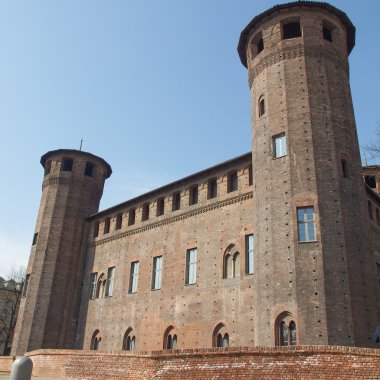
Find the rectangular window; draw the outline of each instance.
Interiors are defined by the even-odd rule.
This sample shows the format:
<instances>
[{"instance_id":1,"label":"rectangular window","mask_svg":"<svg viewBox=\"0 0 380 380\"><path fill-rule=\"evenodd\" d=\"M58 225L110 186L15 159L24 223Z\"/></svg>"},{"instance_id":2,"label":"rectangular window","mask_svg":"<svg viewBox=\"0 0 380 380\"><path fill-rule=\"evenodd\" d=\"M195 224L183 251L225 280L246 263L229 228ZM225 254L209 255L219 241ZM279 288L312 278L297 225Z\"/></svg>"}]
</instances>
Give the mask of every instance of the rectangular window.
<instances>
[{"instance_id":1,"label":"rectangular window","mask_svg":"<svg viewBox=\"0 0 380 380\"><path fill-rule=\"evenodd\" d=\"M61 171L72 171L73 163L73 159L65 158L64 158L61 164Z\"/></svg>"},{"instance_id":2,"label":"rectangular window","mask_svg":"<svg viewBox=\"0 0 380 380\"><path fill-rule=\"evenodd\" d=\"M105 219L104 224L104 234L108 234L110 230L110 219L109 217Z\"/></svg>"},{"instance_id":3,"label":"rectangular window","mask_svg":"<svg viewBox=\"0 0 380 380\"><path fill-rule=\"evenodd\" d=\"M91 286L90 295L90 299L95 299L96 297L97 279L97 272L93 273L91 273Z\"/></svg>"},{"instance_id":4,"label":"rectangular window","mask_svg":"<svg viewBox=\"0 0 380 380\"><path fill-rule=\"evenodd\" d=\"M50 160L46 162L44 169L44 175L45 175L49 174L51 170L51 167L52 161Z\"/></svg>"},{"instance_id":5,"label":"rectangular window","mask_svg":"<svg viewBox=\"0 0 380 380\"><path fill-rule=\"evenodd\" d=\"M246 274L253 274L254 272L254 238L252 234L250 235L246 235L245 239L246 259Z\"/></svg>"},{"instance_id":6,"label":"rectangular window","mask_svg":"<svg viewBox=\"0 0 380 380\"><path fill-rule=\"evenodd\" d=\"M118 213L116 217L116 224L115 229L117 230L122 228L122 223L123 215L122 213Z\"/></svg>"},{"instance_id":7,"label":"rectangular window","mask_svg":"<svg viewBox=\"0 0 380 380\"><path fill-rule=\"evenodd\" d=\"M298 234L298 242L303 242L316 241L315 226L315 218L314 211L313 207L302 207L297 209Z\"/></svg>"},{"instance_id":8,"label":"rectangular window","mask_svg":"<svg viewBox=\"0 0 380 380\"><path fill-rule=\"evenodd\" d=\"M287 155L286 140L286 136L284 133L273 137L273 154L274 158L277 158L282 157Z\"/></svg>"},{"instance_id":9,"label":"rectangular window","mask_svg":"<svg viewBox=\"0 0 380 380\"><path fill-rule=\"evenodd\" d=\"M237 171L234 171L228 174L227 191L228 192L232 192L238 190L238 178Z\"/></svg>"},{"instance_id":10,"label":"rectangular window","mask_svg":"<svg viewBox=\"0 0 380 380\"><path fill-rule=\"evenodd\" d=\"M147 203L143 205L142 210L142 221L147 221L149 218L149 203Z\"/></svg>"},{"instance_id":11,"label":"rectangular window","mask_svg":"<svg viewBox=\"0 0 380 380\"><path fill-rule=\"evenodd\" d=\"M195 185L191 187L189 193L189 205L193 205L198 203L198 185Z\"/></svg>"},{"instance_id":12,"label":"rectangular window","mask_svg":"<svg viewBox=\"0 0 380 380\"><path fill-rule=\"evenodd\" d=\"M159 216L164 215L165 198L161 198L157 200L157 205L156 216Z\"/></svg>"},{"instance_id":13,"label":"rectangular window","mask_svg":"<svg viewBox=\"0 0 380 380\"><path fill-rule=\"evenodd\" d=\"M138 284L139 268L139 262L137 261L131 263L130 280L129 289L129 293L136 293L137 291Z\"/></svg>"},{"instance_id":14,"label":"rectangular window","mask_svg":"<svg viewBox=\"0 0 380 380\"><path fill-rule=\"evenodd\" d=\"M38 237L38 232L36 232L33 237L32 246L36 245Z\"/></svg>"},{"instance_id":15,"label":"rectangular window","mask_svg":"<svg viewBox=\"0 0 380 380\"><path fill-rule=\"evenodd\" d=\"M180 209L181 197L180 192L177 192L172 195L172 211L175 211Z\"/></svg>"},{"instance_id":16,"label":"rectangular window","mask_svg":"<svg viewBox=\"0 0 380 380\"><path fill-rule=\"evenodd\" d=\"M93 176L93 172L94 166L92 163L87 162L85 168L85 173L84 171L85 176L93 177L91 176Z\"/></svg>"},{"instance_id":17,"label":"rectangular window","mask_svg":"<svg viewBox=\"0 0 380 380\"><path fill-rule=\"evenodd\" d=\"M197 261L197 249L195 248L187 250L186 255L186 276L185 283L189 285L191 284L195 284L196 282Z\"/></svg>"},{"instance_id":18,"label":"rectangular window","mask_svg":"<svg viewBox=\"0 0 380 380\"><path fill-rule=\"evenodd\" d=\"M115 267L110 267L112 268L108 268L107 280L106 293L105 297L111 297L113 294L114 281Z\"/></svg>"},{"instance_id":19,"label":"rectangular window","mask_svg":"<svg viewBox=\"0 0 380 380\"><path fill-rule=\"evenodd\" d=\"M284 24L283 27L283 39L289 39L294 38L301 37L301 31L300 22L289 22L291 23Z\"/></svg>"},{"instance_id":20,"label":"rectangular window","mask_svg":"<svg viewBox=\"0 0 380 380\"><path fill-rule=\"evenodd\" d=\"M25 283L24 281L22 292L22 296L25 297L27 292L30 276L30 274L27 274L25 278Z\"/></svg>"},{"instance_id":21,"label":"rectangular window","mask_svg":"<svg viewBox=\"0 0 380 380\"><path fill-rule=\"evenodd\" d=\"M153 258L153 262L152 281L152 290L162 289L161 288L162 266L162 256L158 256Z\"/></svg>"},{"instance_id":22,"label":"rectangular window","mask_svg":"<svg viewBox=\"0 0 380 380\"><path fill-rule=\"evenodd\" d=\"M135 209L131 209L129 212L128 222L128 226L136 224L135 223Z\"/></svg>"},{"instance_id":23,"label":"rectangular window","mask_svg":"<svg viewBox=\"0 0 380 380\"><path fill-rule=\"evenodd\" d=\"M208 199L211 199L217 197L217 180L216 178L214 179L209 180L208 185Z\"/></svg>"}]
</instances>

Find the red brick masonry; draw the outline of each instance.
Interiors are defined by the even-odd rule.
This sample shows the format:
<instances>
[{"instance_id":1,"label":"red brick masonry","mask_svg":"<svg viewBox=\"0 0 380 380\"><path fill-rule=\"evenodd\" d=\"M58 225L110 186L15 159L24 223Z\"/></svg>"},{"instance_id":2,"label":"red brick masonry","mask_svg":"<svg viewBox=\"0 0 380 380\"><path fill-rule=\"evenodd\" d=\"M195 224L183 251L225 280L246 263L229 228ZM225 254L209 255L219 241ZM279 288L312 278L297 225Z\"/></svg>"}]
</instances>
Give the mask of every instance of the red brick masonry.
<instances>
[{"instance_id":1,"label":"red brick masonry","mask_svg":"<svg viewBox=\"0 0 380 380\"><path fill-rule=\"evenodd\" d=\"M13 356L0 356L0 372L9 372L13 363L13 362L15 359L15 357Z\"/></svg>"},{"instance_id":2,"label":"red brick masonry","mask_svg":"<svg viewBox=\"0 0 380 380\"><path fill-rule=\"evenodd\" d=\"M332 346L297 346L289 347L253 348L249 347L231 348L160 351L127 353L128 352L114 352L62 350L38 350L25 354L33 360L34 366L33 375L75 379L173 379L190 380L205 379L344 379L380 379L380 349L374 349Z\"/></svg>"}]
</instances>

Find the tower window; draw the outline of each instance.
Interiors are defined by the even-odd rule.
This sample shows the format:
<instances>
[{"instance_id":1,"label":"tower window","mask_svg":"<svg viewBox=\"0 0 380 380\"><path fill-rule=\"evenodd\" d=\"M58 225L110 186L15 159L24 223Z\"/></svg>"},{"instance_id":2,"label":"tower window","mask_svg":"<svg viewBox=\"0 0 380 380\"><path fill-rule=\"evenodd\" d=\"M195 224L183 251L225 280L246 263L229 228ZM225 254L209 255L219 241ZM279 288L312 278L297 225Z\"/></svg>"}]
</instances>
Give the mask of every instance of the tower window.
<instances>
[{"instance_id":1,"label":"tower window","mask_svg":"<svg viewBox=\"0 0 380 380\"><path fill-rule=\"evenodd\" d=\"M93 235L94 239L96 237L98 237L99 233L99 225L100 225L99 221L98 221L94 223Z\"/></svg>"},{"instance_id":2,"label":"tower window","mask_svg":"<svg viewBox=\"0 0 380 380\"><path fill-rule=\"evenodd\" d=\"M314 207L301 207L297 208L297 212L298 234L298 242L305 242L316 241L315 226L315 222Z\"/></svg>"},{"instance_id":3,"label":"tower window","mask_svg":"<svg viewBox=\"0 0 380 380\"><path fill-rule=\"evenodd\" d=\"M264 50L264 41L262 35L262 33L260 32L252 39L251 46L251 57L252 59L256 57L260 52Z\"/></svg>"},{"instance_id":4,"label":"tower window","mask_svg":"<svg viewBox=\"0 0 380 380\"><path fill-rule=\"evenodd\" d=\"M46 175L50 173L51 169L51 164L52 164L51 160L50 160L46 162L44 170L44 175Z\"/></svg>"},{"instance_id":5,"label":"tower window","mask_svg":"<svg viewBox=\"0 0 380 380\"><path fill-rule=\"evenodd\" d=\"M131 209L129 212L128 221L128 226L134 225L135 223L135 217L136 213L135 209Z\"/></svg>"},{"instance_id":6,"label":"tower window","mask_svg":"<svg viewBox=\"0 0 380 380\"><path fill-rule=\"evenodd\" d=\"M145 203L142 208L142 221L147 221L149 218L149 203Z\"/></svg>"},{"instance_id":7,"label":"tower window","mask_svg":"<svg viewBox=\"0 0 380 380\"><path fill-rule=\"evenodd\" d=\"M264 97L260 97L259 102L259 117L263 116L265 113L265 102Z\"/></svg>"},{"instance_id":8,"label":"tower window","mask_svg":"<svg viewBox=\"0 0 380 380\"><path fill-rule=\"evenodd\" d=\"M187 250L186 255L186 276L185 283L188 285L195 284L196 282L197 262L197 249L195 248L196 249L191 249Z\"/></svg>"},{"instance_id":9,"label":"tower window","mask_svg":"<svg viewBox=\"0 0 380 380\"><path fill-rule=\"evenodd\" d=\"M368 214L370 219L373 220L373 207L371 202L369 200L368 203Z\"/></svg>"},{"instance_id":10,"label":"tower window","mask_svg":"<svg viewBox=\"0 0 380 380\"><path fill-rule=\"evenodd\" d=\"M348 173L348 169L347 160L345 159L341 159L342 172L343 178L347 178L349 177Z\"/></svg>"},{"instance_id":11,"label":"tower window","mask_svg":"<svg viewBox=\"0 0 380 380\"><path fill-rule=\"evenodd\" d=\"M72 171L73 163L73 159L69 158L64 158L62 162L61 170L64 171Z\"/></svg>"},{"instance_id":12,"label":"tower window","mask_svg":"<svg viewBox=\"0 0 380 380\"><path fill-rule=\"evenodd\" d=\"M118 230L122 228L123 213L122 215L122 213L118 213L116 216L116 224L115 229Z\"/></svg>"},{"instance_id":13,"label":"tower window","mask_svg":"<svg viewBox=\"0 0 380 380\"><path fill-rule=\"evenodd\" d=\"M129 293L136 293L137 291L138 284L139 270L139 262L137 261L131 263L130 279L129 284Z\"/></svg>"},{"instance_id":14,"label":"tower window","mask_svg":"<svg viewBox=\"0 0 380 380\"><path fill-rule=\"evenodd\" d=\"M176 349L177 347L177 335L175 332L174 328L171 326L167 328L165 333L164 336L164 340L163 345L164 349Z\"/></svg>"},{"instance_id":15,"label":"tower window","mask_svg":"<svg viewBox=\"0 0 380 380\"><path fill-rule=\"evenodd\" d=\"M84 176L85 175L86 176L92 177L93 175L94 165L91 163L87 162L85 168Z\"/></svg>"},{"instance_id":16,"label":"tower window","mask_svg":"<svg viewBox=\"0 0 380 380\"><path fill-rule=\"evenodd\" d=\"M156 216L160 216L164 214L165 199L163 198L161 198L157 200L157 205Z\"/></svg>"},{"instance_id":17,"label":"tower window","mask_svg":"<svg viewBox=\"0 0 380 380\"><path fill-rule=\"evenodd\" d=\"M30 278L30 274L27 274L25 278L25 281L23 285L22 292L22 296L25 297L27 292L29 282Z\"/></svg>"},{"instance_id":18,"label":"tower window","mask_svg":"<svg viewBox=\"0 0 380 380\"><path fill-rule=\"evenodd\" d=\"M238 190L238 178L237 171L234 171L228 174L227 187L227 192L232 192Z\"/></svg>"},{"instance_id":19,"label":"tower window","mask_svg":"<svg viewBox=\"0 0 380 380\"><path fill-rule=\"evenodd\" d=\"M152 290L156 290L161 288L162 267L162 256L158 256L153 258L153 262L152 279Z\"/></svg>"},{"instance_id":20,"label":"tower window","mask_svg":"<svg viewBox=\"0 0 380 380\"><path fill-rule=\"evenodd\" d=\"M38 232L36 232L33 237L32 246L35 246L37 242L38 236Z\"/></svg>"},{"instance_id":21,"label":"tower window","mask_svg":"<svg viewBox=\"0 0 380 380\"><path fill-rule=\"evenodd\" d=\"M99 330L95 330L92 336L91 340L90 349L93 350L100 350L101 346L101 339Z\"/></svg>"},{"instance_id":22,"label":"tower window","mask_svg":"<svg viewBox=\"0 0 380 380\"><path fill-rule=\"evenodd\" d=\"M220 323L214 328L212 342L213 347L229 347L229 335L226 331L226 326L222 323Z\"/></svg>"},{"instance_id":23,"label":"tower window","mask_svg":"<svg viewBox=\"0 0 380 380\"><path fill-rule=\"evenodd\" d=\"M240 275L240 256L239 252L235 252L233 255L231 252L227 252L224 257L224 278L232 278L239 277Z\"/></svg>"},{"instance_id":24,"label":"tower window","mask_svg":"<svg viewBox=\"0 0 380 380\"><path fill-rule=\"evenodd\" d=\"M246 268L246 274L253 274L254 272L254 238L252 234L250 235L246 235L245 238Z\"/></svg>"},{"instance_id":25,"label":"tower window","mask_svg":"<svg viewBox=\"0 0 380 380\"><path fill-rule=\"evenodd\" d=\"M189 191L189 205L193 205L198 203L198 185L195 185L191 187Z\"/></svg>"},{"instance_id":26,"label":"tower window","mask_svg":"<svg viewBox=\"0 0 380 380\"><path fill-rule=\"evenodd\" d=\"M326 40L330 42L332 42L332 31L329 27L325 26L323 26L323 36L324 40Z\"/></svg>"},{"instance_id":27,"label":"tower window","mask_svg":"<svg viewBox=\"0 0 380 380\"><path fill-rule=\"evenodd\" d=\"M283 25L282 27L283 31L283 39L290 39L294 38L301 37L301 31L300 22L292 22L284 24Z\"/></svg>"},{"instance_id":28,"label":"tower window","mask_svg":"<svg viewBox=\"0 0 380 380\"><path fill-rule=\"evenodd\" d=\"M180 192L177 192L172 195L172 211L175 211L180 209L181 197Z\"/></svg>"},{"instance_id":29,"label":"tower window","mask_svg":"<svg viewBox=\"0 0 380 380\"><path fill-rule=\"evenodd\" d=\"M248 184L250 187L253 183L253 178L252 165L250 165L248 169Z\"/></svg>"},{"instance_id":30,"label":"tower window","mask_svg":"<svg viewBox=\"0 0 380 380\"><path fill-rule=\"evenodd\" d=\"M110 219L109 217L105 219L104 224L104 234L108 234L110 230Z\"/></svg>"},{"instance_id":31,"label":"tower window","mask_svg":"<svg viewBox=\"0 0 380 380\"><path fill-rule=\"evenodd\" d=\"M273 137L273 157L276 158L283 157L287 155L286 138L285 132L281 134Z\"/></svg>"},{"instance_id":32,"label":"tower window","mask_svg":"<svg viewBox=\"0 0 380 380\"><path fill-rule=\"evenodd\" d=\"M365 176L365 181L367 185L371 188L376 188L376 177L372 175L369 175Z\"/></svg>"},{"instance_id":33,"label":"tower window","mask_svg":"<svg viewBox=\"0 0 380 380\"><path fill-rule=\"evenodd\" d=\"M292 319L292 315L288 312L284 312L277 318L275 323L276 333L276 345L281 346L290 346L297 345L296 327L296 323Z\"/></svg>"},{"instance_id":34,"label":"tower window","mask_svg":"<svg viewBox=\"0 0 380 380\"><path fill-rule=\"evenodd\" d=\"M208 181L208 199L211 199L217 197L217 179L215 178Z\"/></svg>"},{"instance_id":35,"label":"tower window","mask_svg":"<svg viewBox=\"0 0 380 380\"><path fill-rule=\"evenodd\" d=\"M257 43L257 49L258 55L263 49L264 51L264 43L263 38L260 38Z\"/></svg>"}]
</instances>

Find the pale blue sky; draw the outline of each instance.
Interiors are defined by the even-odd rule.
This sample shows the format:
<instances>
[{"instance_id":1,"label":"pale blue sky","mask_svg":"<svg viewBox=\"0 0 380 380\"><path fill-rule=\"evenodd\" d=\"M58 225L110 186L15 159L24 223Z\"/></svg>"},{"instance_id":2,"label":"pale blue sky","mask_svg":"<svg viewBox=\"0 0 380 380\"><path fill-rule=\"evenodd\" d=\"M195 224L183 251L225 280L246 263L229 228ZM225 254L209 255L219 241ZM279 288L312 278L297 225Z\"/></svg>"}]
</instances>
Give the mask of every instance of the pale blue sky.
<instances>
[{"instance_id":1,"label":"pale blue sky","mask_svg":"<svg viewBox=\"0 0 380 380\"><path fill-rule=\"evenodd\" d=\"M246 69L240 63L236 50L240 32L255 15L278 3L271 0L197 0L51 1L36 0L32 1L2 0L0 4L0 153L1 164L0 275L7 275L11 266L26 265L40 201L43 170L39 163L40 156L50 150L61 148L77 149L83 136L84 142L83 150L99 155L110 163L114 172L106 184L101 208L106 208L136 195L246 152L250 150L250 103ZM378 69L380 58L378 19L380 12L380 0L335 0L330 2L347 13L357 28L356 46L350 56L352 90L360 143L364 144L373 138L376 125L380 120L379 94L380 80Z\"/></svg>"}]
</instances>

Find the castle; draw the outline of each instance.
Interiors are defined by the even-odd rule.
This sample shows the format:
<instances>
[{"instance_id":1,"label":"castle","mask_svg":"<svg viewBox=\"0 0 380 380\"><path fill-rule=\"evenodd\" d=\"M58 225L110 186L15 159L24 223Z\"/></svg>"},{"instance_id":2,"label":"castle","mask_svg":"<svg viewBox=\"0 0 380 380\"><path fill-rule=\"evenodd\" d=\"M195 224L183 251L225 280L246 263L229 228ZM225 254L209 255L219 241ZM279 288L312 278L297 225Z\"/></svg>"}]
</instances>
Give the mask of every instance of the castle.
<instances>
[{"instance_id":1,"label":"castle","mask_svg":"<svg viewBox=\"0 0 380 380\"><path fill-rule=\"evenodd\" d=\"M362 169L350 92L348 56L355 44L355 28L345 13L326 3L299 1L276 6L255 17L241 33L238 49L241 61L248 71L252 113L252 152L217 165L102 211L98 210L105 180L112 174L111 166L100 157L81 151L64 149L47 152L40 160L44 170L42 195L12 349L16 355L42 348L113 350L146 350L238 346L334 345L373 347L375 327L380 324L380 221L379 172L377 166Z\"/></svg>"}]
</instances>

